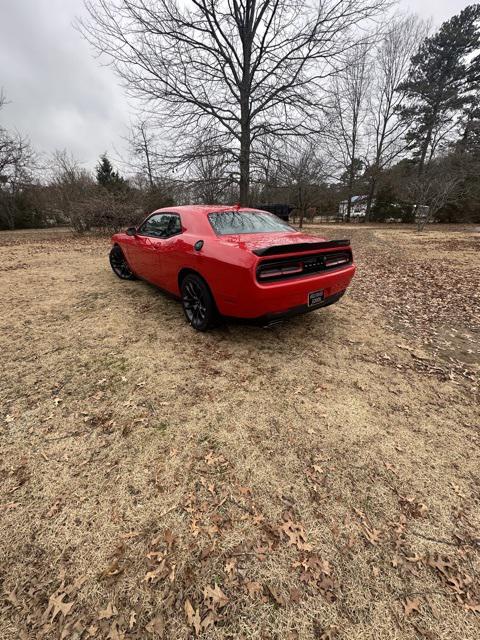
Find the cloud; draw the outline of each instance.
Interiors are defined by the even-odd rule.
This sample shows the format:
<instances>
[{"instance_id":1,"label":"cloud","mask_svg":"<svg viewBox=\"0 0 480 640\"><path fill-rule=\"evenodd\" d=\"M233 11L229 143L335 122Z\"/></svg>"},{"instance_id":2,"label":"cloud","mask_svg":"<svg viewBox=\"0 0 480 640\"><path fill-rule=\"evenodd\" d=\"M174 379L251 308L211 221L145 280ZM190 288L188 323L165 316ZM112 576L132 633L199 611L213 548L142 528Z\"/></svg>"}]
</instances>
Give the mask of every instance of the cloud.
<instances>
[{"instance_id":1,"label":"cloud","mask_svg":"<svg viewBox=\"0 0 480 640\"><path fill-rule=\"evenodd\" d=\"M90 47L72 25L75 16L84 12L80 0L2 0L0 8L0 80L9 101L0 114L2 125L28 135L36 149L48 153L57 148L66 148L89 167L93 167L100 153L108 150L114 155L114 147L122 149L122 140L131 110L113 71L94 58Z\"/></svg>"}]
</instances>

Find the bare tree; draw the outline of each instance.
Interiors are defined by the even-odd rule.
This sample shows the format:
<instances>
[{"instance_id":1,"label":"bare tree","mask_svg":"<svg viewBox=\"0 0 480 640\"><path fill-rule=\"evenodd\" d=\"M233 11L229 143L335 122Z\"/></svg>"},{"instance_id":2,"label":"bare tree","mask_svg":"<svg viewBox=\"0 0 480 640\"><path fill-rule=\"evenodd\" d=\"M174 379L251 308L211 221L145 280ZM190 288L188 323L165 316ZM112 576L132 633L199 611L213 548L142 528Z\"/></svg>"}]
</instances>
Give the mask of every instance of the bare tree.
<instances>
[{"instance_id":1,"label":"bare tree","mask_svg":"<svg viewBox=\"0 0 480 640\"><path fill-rule=\"evenodd\" d=\"M0 221L11 230L15 227L16 203L16 198L32 181L32 174L35 168L36 155L28 139L17 132L11 133L4 128L0 126ZM5 94L0 89L0 110L6 103Z\"/></svg>"},{"instance_id":2,"label":"bare tree","mask_svg":"<svg viewBox=\"0 0 480 640\"><path fill-rule=\"evenodd\" d=\"M191 168L191 178L193 181L194 191L198 200L203 203L219 203L225 200L226 193L234 178L231 169L231 163L227 153L219 151L214 145L210 145L208 140L201 140L194 148L194 156Z\"/></svg>"},{"instance_id":3,"label":"bare tree","mask_svg":"<svg viewBox=\"0 0 480 640\"><path fill-rule=\"evenodd\" d=\"M75 230L81 233L89 231L93 223L91 212L88 202L95 190L95 182L91 174L86 171L74 157L65 150L56 150L52 156L50 165L51 177L50 183L53 188L55 196L54 201L55 206L62 216L67 219Z\"/></svg>"},{"instance_id":4,"label":"bare tree","mask_svg":"<svg viewBox=\"0 0 480 640\"><path fill-rule=\"evenodd\" d=\"M465 180L469 167L469 161L461 154L453 154L447 157L434 159L427 165L420 174L416 171L404 184L405 200L411 203L416 214L417 224L417 230L422 231L427 223L432 222L439 211L452 199L458 199L465 195ZM425 214L421 215L423 209Z\"/></svg>"},{"instance_id":5,"label":"bare tree","mask_svg":"<svg viewBox=\"0 0 480 640\"><path fill-rule=\"evenodd\" d=\"M287 189L290 204L294 205L299 214L299 227L302 228L304 220L309 210L317 207L320 203L320 193L319 186L325 179L328 173L323 159L318 156L317 145L312 143L307 146L294 150L289 150L284 156L280 171L283 183Z\"/></svg>"},{"instance_id":6,"label":"bare tree","mask_svg":"<svg viewBox=\"0 0 480 640\"><path fill-rule=\"evenodd\" d=\"M366 154L366 132L365 125L367 117L368 100L371 78L369 71L370 65L370 42L357 44L349 53L345 62L345 68L334 78L333 87L333 104L332 114L333 118L330 133L334 146L334 154L345 171L345 179L347 190L347 219L350 219L353 191L359 168L363 166L363 158Z\"/></svg>"},{"instance_id":7,"label":"bare tree","mask_svg":"<svg viewBox=\"0 0 480 640\"><path fill-rule=\"evenodd\" d=\"M136 173L146 177L149 187L153 188L158 179L159 169L158 170L159 155L158 142L155 135L149 126L148 118L140 118L132 124L127 137L131 158L130 166L134 169Z\"/></svg>"},{"instance_id":8,"label":"bare tree","mask_svg":"<svg viewBox=\"0 0 480 640\"><path fill-rule=\"evenodd\" d=\"M224 133L224 145L236 149L241 203L249 203L251 145L266 136L286 136L306 134L314 127L313 121L319 110L318 91L357 36L356 27L374 16L386 6L387 0L325 0L314 6L299 0L194 0L186 6L174 0L84 0L90 19L78 23L79 28L100 54L106 54L131 93L149 103L151 110L162 114L170 129L191 137L201 128Z\"/></svg>"},{"instance_id":9,"label":"bare tree","mask_svg":"<svg viewBox=\"0 0 480 640\"><path fill-rule=\"evenodd\" d=\"M366 210L366 219L368 220L381 172L395 161L406 148L405 134L409 125L407 121L399 119L397 111L404 98L403 92L398 89L407 76L411 59L428 33L429 23L421 20L415 15L395 18L385 32L375 53L370 104L370 125L373 136L373 157L368 169L369 179L369 187Z\"/></svg>"},{"instance_id":10,"label":"bare tree","mask_svg":"<svg viewBox=\"0 0 480 640\"><path fill-rule=\"evenodd\" d=\"M262 203L271 203L276 199L285 200L286 195L283 192L281 185L282 176L281 171L283 156L285 152L285 144L283 144L277 139L272 137L263 139L260 144L256 145L252 148L252 181L254 184L252 190L252 196L257 204Z\"/></svg>"}]
</instances>

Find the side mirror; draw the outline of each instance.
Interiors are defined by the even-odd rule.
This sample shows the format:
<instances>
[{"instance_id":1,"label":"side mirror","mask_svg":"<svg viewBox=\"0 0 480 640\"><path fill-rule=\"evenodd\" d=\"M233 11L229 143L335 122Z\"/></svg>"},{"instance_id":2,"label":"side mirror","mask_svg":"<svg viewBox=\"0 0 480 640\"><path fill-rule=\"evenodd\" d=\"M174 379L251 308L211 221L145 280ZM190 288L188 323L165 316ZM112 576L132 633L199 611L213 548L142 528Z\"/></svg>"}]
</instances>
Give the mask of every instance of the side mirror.
<instances>
[{"instance_id":1,"label":"side mirror","mask_svg":"<svg viewBox=\"0 0 480 640\"><path fill-rule=\"evenodd\" d=\"M137 231L136 227L130 227L126 229L126 234L130 236L134 236L137 235Z\"/></svg>"}]
</instances>

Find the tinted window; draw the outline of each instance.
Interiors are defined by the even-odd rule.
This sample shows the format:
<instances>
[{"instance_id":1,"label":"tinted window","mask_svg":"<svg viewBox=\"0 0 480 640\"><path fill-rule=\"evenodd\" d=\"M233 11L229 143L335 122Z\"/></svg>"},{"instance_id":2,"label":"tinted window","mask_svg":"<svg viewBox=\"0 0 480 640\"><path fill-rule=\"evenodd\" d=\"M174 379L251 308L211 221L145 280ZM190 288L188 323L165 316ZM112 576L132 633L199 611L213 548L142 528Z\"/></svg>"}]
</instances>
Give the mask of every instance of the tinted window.
<instances>
[{"instance_id":1,"label":"tinted window","mask_svg":"<svg viewBox=\"0 0 480 640\"><path fill-rule=\"evenodd\" d=\"M220 235L235 234L242 234L287 231L295 231L288 224L276 216L267 212L259 211L239 211L229 211L209 214L209 220L215 232Z\"/></svg>"},{"instance_id":2,"label":"tinted window","mask_svg":"<svg viewBox=\"0 0 480 640\"><path fill-rule=\"evenodd\" d=\"M181 233L182 230L180 218L177 214L155 214L143 223L139 230L141 234L148 235L156 237L165 238Z\"/></svg>"}]
</instances>

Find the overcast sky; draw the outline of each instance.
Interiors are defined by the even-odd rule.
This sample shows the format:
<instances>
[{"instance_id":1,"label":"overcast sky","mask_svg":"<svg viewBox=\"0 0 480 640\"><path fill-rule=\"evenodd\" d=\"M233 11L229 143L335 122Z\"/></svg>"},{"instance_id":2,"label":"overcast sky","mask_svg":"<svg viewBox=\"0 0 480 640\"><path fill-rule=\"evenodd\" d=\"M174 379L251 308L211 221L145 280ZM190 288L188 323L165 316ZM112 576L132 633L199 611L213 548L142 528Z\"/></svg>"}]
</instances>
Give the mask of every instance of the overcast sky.
<instances>
[{"instance_id":1,"label":"overcast sky","mask_svg":"<svg viewBox=\"0 0 480 640\"><path fill-rule=\"evenodd\" d=\"M82 0L0 0L0 81L9 101L0 114L0 124L10 129L16 129L29 136L36 150L48 153L56 149L66 148L88 167L93 167L102 152L107 151L115 158L115 149L122 153L123 145L121 137L125 134L133 109L127 102L112 70L103 66L95 59L89 46L72 26L73 18L84 13ZM423 17L432 17L436 26L472 2L456 0L400 0L400 8L418 13Z\"/></svg>"}]
</instances>

